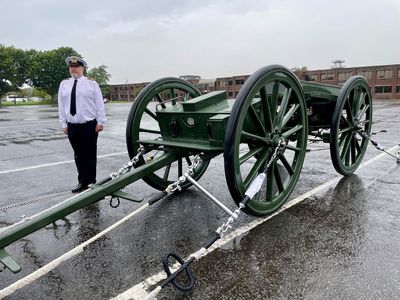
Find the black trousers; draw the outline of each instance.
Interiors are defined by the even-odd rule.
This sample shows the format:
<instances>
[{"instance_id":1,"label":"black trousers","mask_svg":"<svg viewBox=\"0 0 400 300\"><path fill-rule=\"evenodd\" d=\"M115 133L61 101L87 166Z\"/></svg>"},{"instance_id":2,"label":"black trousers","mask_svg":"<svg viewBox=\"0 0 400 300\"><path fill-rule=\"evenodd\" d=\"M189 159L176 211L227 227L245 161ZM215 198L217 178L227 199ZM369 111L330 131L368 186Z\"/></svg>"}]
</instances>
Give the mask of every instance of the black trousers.
<instances>
[{"instance_id":1,"label":"black trousers","mask_svg":"<svg viewBox=\"0 0 400 300\"><path fill-rule=\"evenodd\" d=\"M68 137L74 151L74 158L78 173L78 182L84 185L87 185L96 182L96 175L97 153L97 144L98 134L95 130L97 124L97 120L92 120L87 122L83 124L76 124L68 123Z\"/></svg>"}]
</instances>

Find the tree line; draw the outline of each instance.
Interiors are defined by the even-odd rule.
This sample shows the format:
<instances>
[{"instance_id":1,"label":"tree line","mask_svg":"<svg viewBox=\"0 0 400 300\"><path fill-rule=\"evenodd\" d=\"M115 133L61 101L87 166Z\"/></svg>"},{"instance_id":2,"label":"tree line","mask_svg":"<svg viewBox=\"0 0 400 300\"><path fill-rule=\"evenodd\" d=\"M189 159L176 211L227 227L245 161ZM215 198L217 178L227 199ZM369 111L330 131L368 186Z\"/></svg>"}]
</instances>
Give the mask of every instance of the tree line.
<instances>
[{"instance_id":1,"label":"tree line","mask_svg":"<svg viewBox=\"0 0 400 300\"><path fill-rule=\"evenodd\" d=\"M24 84L26 84L38 90L45 91L55 102L60 82L64 79L70 77L70 75L65 63L65 58L69 56L81 56L77 51L70 47L62 47L47 51L39 51L34 49L26 50L19 49L12 46L7 46L0 44L0 98L10 92L19 91ZM103 94L107 94L107 84L111 76L107 71L107 66L103 65L91 69L86 72L86 76L90 77L96 80L102 88Z\"/></svg>"}]
</instances>

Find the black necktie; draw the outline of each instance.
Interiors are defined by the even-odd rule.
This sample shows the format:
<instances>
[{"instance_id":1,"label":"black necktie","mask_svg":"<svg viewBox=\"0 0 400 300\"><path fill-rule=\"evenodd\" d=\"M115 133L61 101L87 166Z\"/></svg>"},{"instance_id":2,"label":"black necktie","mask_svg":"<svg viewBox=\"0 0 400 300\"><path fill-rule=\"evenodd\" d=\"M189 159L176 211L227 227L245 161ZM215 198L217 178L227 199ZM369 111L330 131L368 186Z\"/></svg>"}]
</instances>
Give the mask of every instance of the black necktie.
<instances>
[{"instance_id":1,"label":"black necktie","mask_svg":"<svg viewBox=\"0 0 400 300\"><path fill-rule=\"evenodd\" d=\"M70 109L70 113L73 117L76 113L76 91L77 79L75 79L73 87L71 93L71 100Z\"/></svg>"}]
</instances>

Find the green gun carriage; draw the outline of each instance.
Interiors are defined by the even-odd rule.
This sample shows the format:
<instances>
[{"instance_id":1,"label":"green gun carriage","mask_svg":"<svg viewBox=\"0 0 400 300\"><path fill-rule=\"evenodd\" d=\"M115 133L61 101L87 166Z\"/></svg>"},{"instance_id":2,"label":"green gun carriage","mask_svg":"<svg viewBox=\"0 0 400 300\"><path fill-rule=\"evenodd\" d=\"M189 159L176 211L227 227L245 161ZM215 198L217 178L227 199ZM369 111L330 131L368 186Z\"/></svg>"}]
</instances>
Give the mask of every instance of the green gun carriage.
<instances>
[{"instance_id":1,"label":"green gun carriage","mask_svg":"<svg viewBox=\"0 0 400 300\"><path fill-rule=\"evenodd\" d=\"M15 273L21 269L3 248L19 239L83 207L109 196L140 202L138 198L123 191L124 187L140 179L156 189L164 191L180 181L179 189L184 189L196 183L205 172L212 158L223 154L226 181L233 200L239 205L249 187L258 174L265 171L266 178L258 192L243 208L249 214L260 216L269 214L280 208L289 197L295 186L303 165L309 136L330 144L330 155L336 171L344 175L351 175L360 164L366 150L372 123L372 99L367 81L362 76L352 76L342 87L299 80L290 70L278 65L270 65L260 69L248 78L235 99L227 99L226 91L217 91L202 95L194 85L178 78L165 78L152 82L140 92L130 110L126 130L126 142L131 162L120 171L100 181L82 193L35 216L6 228L0 234L0 262ZM186 168L193 168L189 180L181 180ZM200 163L193 166L196 157L201 157Z\"/></svg>"}]
</instances>

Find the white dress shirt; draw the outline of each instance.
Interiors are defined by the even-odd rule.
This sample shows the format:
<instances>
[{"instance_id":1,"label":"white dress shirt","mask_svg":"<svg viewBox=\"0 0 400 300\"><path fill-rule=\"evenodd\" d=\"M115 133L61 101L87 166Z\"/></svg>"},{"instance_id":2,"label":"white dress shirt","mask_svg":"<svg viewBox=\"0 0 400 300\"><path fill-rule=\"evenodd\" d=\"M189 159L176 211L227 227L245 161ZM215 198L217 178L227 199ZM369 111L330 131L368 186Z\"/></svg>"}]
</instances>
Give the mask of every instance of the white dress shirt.
<instances>
[{"instance_id":1,"label":"white dress shirt","mask_svg":"<svg viewBox=\"0 0 400 300\"><path fill-rule=\"evenodd\" d=\"M96 81L83 76L82 76L77 79L76 94L76 113L73 117L70 113L71 92L74 84L75 79L71 77L71 78L63 80L60 84L58 95L59 118L62 128L66 128L68 122L76 124L80 123L84 123L91 120L96 119L99 125L104 125L106 119L103 98L100 88Z\"/></svg>"}]
</instances>

